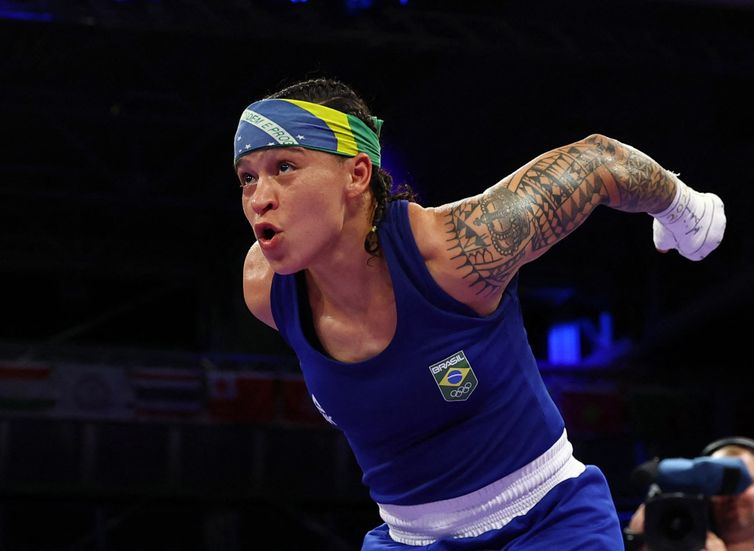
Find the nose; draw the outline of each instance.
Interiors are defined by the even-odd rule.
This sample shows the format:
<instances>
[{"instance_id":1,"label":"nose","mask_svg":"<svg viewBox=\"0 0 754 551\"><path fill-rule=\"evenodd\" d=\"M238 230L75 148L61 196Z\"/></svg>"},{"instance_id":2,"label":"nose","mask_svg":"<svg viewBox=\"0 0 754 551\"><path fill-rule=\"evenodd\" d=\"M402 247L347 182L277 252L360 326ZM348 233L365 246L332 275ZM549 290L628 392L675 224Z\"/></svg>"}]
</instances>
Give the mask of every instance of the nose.
<instances>
[{"instance_id":1,"label":"nose","mask_svg":"<svg viewBox=\"0 0 754 551\"><path fill-rule=\"evenodd\" d=\"M273 183L267 178L260 176L258 179L254 192L251 198L251 207L257 215L261 215L268 211L277 208L278 202Z\"/></svg>"}]
</instances>

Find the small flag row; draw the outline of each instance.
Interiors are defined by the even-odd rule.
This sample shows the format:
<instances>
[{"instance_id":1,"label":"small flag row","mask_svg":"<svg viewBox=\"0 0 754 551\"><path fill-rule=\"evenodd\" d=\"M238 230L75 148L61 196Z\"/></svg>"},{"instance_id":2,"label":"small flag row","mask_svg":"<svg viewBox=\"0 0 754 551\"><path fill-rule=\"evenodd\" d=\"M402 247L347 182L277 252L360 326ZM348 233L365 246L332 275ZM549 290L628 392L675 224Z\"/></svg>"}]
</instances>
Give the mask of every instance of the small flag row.
<instances>
[{"instance_id":1,"label":"small flag row","mask_svg":"<svg viewBox=\"0 0 754 551\"><path fill-rule=\"evenodd\" d=\"M13 361L0 361L0 416L41 416L103 420L189 420L201 422L224 422L247 423L282 422L327 425L315 407L301 375L226 369L131 366L123 367L107 365Z\"/></svg>"}]
</instances>

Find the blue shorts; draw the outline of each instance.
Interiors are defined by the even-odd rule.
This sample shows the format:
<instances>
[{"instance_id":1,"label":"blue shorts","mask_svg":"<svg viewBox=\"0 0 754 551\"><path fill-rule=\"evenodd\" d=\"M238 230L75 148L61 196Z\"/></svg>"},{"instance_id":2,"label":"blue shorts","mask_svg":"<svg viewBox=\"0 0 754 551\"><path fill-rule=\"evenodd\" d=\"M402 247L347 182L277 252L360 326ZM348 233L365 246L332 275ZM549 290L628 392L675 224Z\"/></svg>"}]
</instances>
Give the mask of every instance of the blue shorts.
<instances>
[{"instance_id":1,"label":"blue shorts","mask_svg":"<svg viewBox=\"0 0 754 551\"><path fill-rule=\"evenodd\" d=\"M523 516L517 517L501 529L489 531L477 537L438 540L426 546L414 546L397 543L389 537L387 525L383 524L367 533L361 551L553 551L621 551L625 548L619 521L606 479L601 471L595 466L588 466L580 476L560 482L536 505Z\"/></svg>"}]
</instances>

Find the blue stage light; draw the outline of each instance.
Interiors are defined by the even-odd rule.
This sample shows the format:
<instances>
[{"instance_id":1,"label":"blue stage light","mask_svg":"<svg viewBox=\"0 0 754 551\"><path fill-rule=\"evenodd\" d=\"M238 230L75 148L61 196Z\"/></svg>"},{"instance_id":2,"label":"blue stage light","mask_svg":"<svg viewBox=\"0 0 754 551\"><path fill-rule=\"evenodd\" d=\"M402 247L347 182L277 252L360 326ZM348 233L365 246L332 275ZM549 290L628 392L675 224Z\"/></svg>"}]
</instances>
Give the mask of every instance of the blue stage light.
<instances>
[{"instance_id":1,"label":"blue stage light","mask_svg":"<svg viewBox=\"0 0 754 551\"><path fill-rule=\"evenodd\" d=\"M580 363L582 358L581 353L580 327L578 322L568 322L554 325L549 329L548 336L548 360L551 365L576 365Z\"/></svg>"},{"instance_id":2,"label":"blue stage light","mask_svg":"<svg viewBox=\"0 0 754 551\"><path fill-rule=\"evenodd\" d=\"M372 0L345 0L344 4L346 9L350 13L355 13L359 11L371 8L375 2Z\"/></svg>"}]
</instances>

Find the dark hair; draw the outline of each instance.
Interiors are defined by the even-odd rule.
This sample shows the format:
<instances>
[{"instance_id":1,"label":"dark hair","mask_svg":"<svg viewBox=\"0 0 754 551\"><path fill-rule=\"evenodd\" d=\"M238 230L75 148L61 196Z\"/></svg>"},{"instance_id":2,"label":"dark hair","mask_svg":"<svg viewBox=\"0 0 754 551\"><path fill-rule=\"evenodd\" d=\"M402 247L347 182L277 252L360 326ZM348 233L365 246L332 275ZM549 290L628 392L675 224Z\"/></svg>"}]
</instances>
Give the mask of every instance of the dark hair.
<instances>
[{"instance_id":1,"label":"dark hair","mask_svg":"<svg viewBox=\"0 0 754 551\"><path fill-rule=\"evenodd\" d=\"M377 134L377 128L371 119L372 115L365 101L349 86L338 80L326 78L318 78L298 82L270 95L266 99L295 99L323 105L357 117ZM370 186L374 196L376 205L371 223L373 230L377 228L384 215L387 203L395 200L404 199L411 201L416 201L416 193L406 184L401 184L393 193L393 180L391 175L381 167L377 167L373 170ZM370 255L379 256L380 252L379 240L376 231L370 231L365 239L364 248Z\"/></svg>"},{"instance_id":2,"label":"dark hair","mask_svg":"<svg viewBox=\"0 0 754 551\"><path fill-rule=\"evenodd\" d=\"M754 453L754 440L746 437L738 436L730 436L732 437L727 437L716 440L705 446L701 453L702 456L707 456L711 455L716 451L724 447L731 446L735 446L747 449L753 453Z\"/></svg>"}]
</instances>

